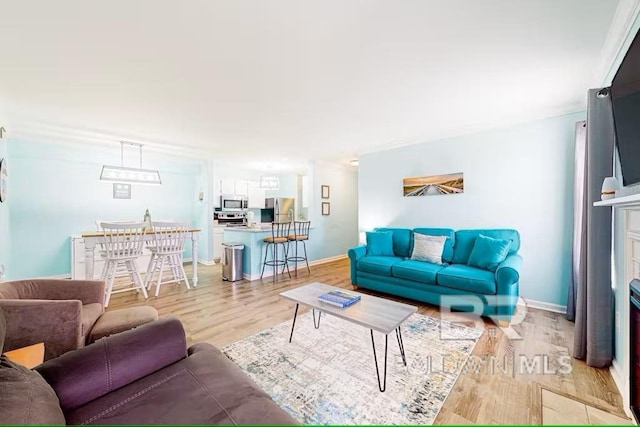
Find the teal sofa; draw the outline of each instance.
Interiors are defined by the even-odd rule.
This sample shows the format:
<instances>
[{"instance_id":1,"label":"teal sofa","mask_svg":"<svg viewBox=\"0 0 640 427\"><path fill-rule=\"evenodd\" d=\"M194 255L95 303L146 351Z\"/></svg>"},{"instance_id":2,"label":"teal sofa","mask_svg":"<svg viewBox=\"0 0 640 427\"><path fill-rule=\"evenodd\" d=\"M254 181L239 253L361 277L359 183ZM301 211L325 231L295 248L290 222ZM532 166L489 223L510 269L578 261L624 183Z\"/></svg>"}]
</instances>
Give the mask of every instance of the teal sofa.
<instances>
[{"instance_id":1,"label":"teal sofa","mask_svg":"<svg viewBox=\"0 0 640 427\"><path fill-rule=\"evenodd\" d=\"M517 253L520 247L520 234L514 229L464 229L455 231L447 228L378 228L374 231L391 231L392 235L394 256L375 256L367 255L367 245L358 245L348 250L351 269L351 281L354 286L369 289L437 305L445 305L454 310L469 311L500 320L509 321L515 310L519 294L519 273L522 262L521 256ZM512 241L507 257L497 267L495 271L486 270L466 265L477 238L479 234L496 239L506 239ZM414 233L447 237L442 256L443 265L410 259L413 247L413 239Z\"/></svg>"}]
</instances>

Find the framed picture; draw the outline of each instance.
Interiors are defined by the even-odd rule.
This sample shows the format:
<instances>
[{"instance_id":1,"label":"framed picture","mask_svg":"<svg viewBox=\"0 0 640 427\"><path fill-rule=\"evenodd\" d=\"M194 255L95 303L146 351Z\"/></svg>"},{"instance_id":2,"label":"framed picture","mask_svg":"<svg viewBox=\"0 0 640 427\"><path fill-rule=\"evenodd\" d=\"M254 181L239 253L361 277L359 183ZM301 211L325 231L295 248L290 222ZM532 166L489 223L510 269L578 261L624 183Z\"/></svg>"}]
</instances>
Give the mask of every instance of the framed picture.
<instances>
[{"instance_id":1,"label":"framed picture","mask_svg":"<svg viewBox=\"0 0 640 427\"><path fill-rule=\"evenodd\" d=\"M322 185L321 188L321 198L324 199L329 199L330 195L330 189L329 185Z\"/></svg>"},{"instance_id":2,"label":"framed picture","mask_svg":"<svg viewBox=\"0 0 640 427\"><path fill-rule=\"evenodd\" d=\"M403 194L405 197L459 194L464 193L464 182L463 173L448 174L428 176L403 178Z\"/></svg>"},{"instance_id":3,"label":"framed picture","mask_svg":"<svg viewBox=\"0 0 640 427\"><path fill-rule=\"evenodd\" d=\"M330 215L330 203L328 202L322 202L322 215Z\"/></svg>"},{"instance_id":4,"label":"framed picture","mask_svg":"<svg viewBox=\"0 0 640 427\"><path fill-rule=\"evenodd\" d=\"M116 199L131 199L131 186L130 184L122 183L113 183L113 198Z\"/></svg>"}]
</instances>

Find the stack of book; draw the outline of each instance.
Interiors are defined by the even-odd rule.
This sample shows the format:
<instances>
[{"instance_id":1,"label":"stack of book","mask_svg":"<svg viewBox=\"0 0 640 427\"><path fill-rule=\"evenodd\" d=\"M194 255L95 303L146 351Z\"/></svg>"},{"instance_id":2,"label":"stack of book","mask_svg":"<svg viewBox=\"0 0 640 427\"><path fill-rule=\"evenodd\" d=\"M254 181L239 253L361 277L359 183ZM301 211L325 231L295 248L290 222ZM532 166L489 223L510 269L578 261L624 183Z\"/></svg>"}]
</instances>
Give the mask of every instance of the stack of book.
<instances>
[{"instance_id":1,"label":"stack of book","mask_svg":"<svg viewBox=\"0 0 640 427\"><path fill-rule=\"evenodd\" d=\"M341 290L334 290L327 293L322 294L317 298L322 302L342 308L349 306L355 303L361 299L360 295L351 293Z\"/></svg>"}]
</instances>

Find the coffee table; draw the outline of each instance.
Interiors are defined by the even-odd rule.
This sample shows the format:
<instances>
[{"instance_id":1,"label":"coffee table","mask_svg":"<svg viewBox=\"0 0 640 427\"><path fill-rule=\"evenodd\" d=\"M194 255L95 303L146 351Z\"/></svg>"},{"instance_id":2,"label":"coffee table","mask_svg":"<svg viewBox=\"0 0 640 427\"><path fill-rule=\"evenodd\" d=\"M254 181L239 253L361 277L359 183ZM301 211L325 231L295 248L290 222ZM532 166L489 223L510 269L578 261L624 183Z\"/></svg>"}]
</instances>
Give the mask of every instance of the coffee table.
<instances>
[{"instance_id":1,"label":"coffee table","mask_svg":"<svg viewBox=\"0 0 640 427\"><path fill-rule=\"evenodd\" d=\"M361 296L361 300L346 308L341 308L322 302L317 298L322 294L339 288L318 282L314 282L303 286L280 293L281 296L296 302L295 310L289 342L291 343L299 306L303 304L312 308L314 326L317 330L320 326L320 317L323 312L370 329L374 359L379 389L383 393L386 388L388 334L395 332L404 365L407 366L404 346L401 333L401 324L416 311L418 307L356 292L350 292ZM381 381L378 365L373 332L374 330L385 335L385 347L383 380ZM318 316L316 321L316 310L318 310Z\"/></svg>"}]
</instances>

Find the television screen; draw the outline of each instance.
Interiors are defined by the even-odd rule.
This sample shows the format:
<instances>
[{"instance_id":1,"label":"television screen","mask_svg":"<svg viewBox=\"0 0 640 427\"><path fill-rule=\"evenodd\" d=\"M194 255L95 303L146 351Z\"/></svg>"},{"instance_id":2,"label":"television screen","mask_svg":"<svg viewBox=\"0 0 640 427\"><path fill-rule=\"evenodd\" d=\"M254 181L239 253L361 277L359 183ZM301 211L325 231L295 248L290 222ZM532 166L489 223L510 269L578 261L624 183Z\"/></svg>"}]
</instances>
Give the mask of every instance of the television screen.
<instances>
[{"instance_id":1,"label":"television screen","mask_svg":"<svg viewBox=\"0 0 640 427\"><path fill-rule=\"evenodd\" d=\"M623 182L625 186L640 183L640 33L637 34L617 72L611 87L611 96L616 136L616 141L622 170Z\"/></svg>"}]
</instances>

